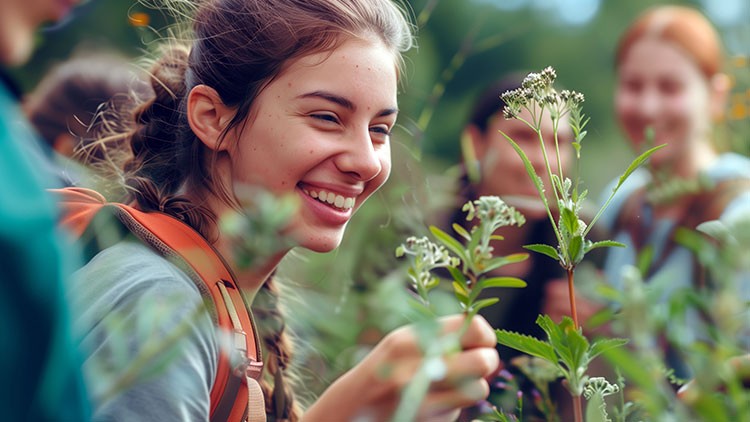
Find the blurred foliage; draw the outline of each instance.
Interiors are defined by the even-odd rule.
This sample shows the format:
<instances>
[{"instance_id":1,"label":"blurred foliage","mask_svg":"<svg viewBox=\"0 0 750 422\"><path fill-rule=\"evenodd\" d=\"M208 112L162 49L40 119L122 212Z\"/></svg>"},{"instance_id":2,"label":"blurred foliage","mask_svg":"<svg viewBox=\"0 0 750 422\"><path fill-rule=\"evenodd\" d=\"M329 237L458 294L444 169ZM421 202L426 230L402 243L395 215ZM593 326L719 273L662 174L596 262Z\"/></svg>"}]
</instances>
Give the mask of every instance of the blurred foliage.
<instances>
[{"instance_id":1,"label":"blurred foliage","mask_svg":"<svg viewBox=\"0 0 750 422\"><path fill-rule=\"evenodd\" d=\"M404 294L405 273L391 252L408 235L425 235L428 225L444 208L452 205L451 192L460 155L459 137L475 97L483 88L508 71L539 69L549 65L558 70L562 87L573 87L586 94L586 110L592 121L588 127L588 160L582 161L581 173L594 197L633 157L614 121L611 103L614 84L613 52L619 35L630 21L646 7L666 2L654 0L602 0L592 18L579 26L561 22L555 0L409 0L418 22L418 48L410 52L400 100L400 125L393 138L394 171L388 184L354 217L340 249L327 255L298 251L282 265L281 276L295 281L290 285L295 292L286 307L294 309L293 326L306 341L299 341L299 357L305 363L302 375L313 390L321 388L337 374L351 366L385 332L409 319L406 301L398 298ZM38 51L26 66L11 71L25 91L29 91L48 69L78 50L105 49L117 50L136 61L158 39L153 28L160 29L169 23L167 16L129 0L92 0L77 8L72 19L40 32ZM750 23L722 30L734 48L729 69L735 82L727 116L718 136L723 145L749 153L750 113L750 50ZM701 6L698 0L669 2ZM503 5L520 4L517 9L499 8Z\"/></svg>"}]
</instances>

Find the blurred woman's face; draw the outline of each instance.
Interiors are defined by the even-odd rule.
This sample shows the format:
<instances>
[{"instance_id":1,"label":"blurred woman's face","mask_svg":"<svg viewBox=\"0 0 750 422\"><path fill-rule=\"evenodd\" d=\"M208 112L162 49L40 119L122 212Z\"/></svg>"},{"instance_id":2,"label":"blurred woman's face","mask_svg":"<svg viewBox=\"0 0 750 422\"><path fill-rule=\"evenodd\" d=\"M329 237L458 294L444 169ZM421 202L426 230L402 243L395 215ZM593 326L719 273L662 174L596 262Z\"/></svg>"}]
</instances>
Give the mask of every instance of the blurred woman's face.
<instances>
[{"instance_id":1,"label":"blurred woman's face","mask_svg":"<svg viewBox=\"0 0 750 422\"><path fill-rule=\"evenodd\" d=\"M516 119L507 119L500 113L495 114L488 123L486 132L475 136L474 149L480 164L481 180L478 187L478 195L496 195L502 197L524 197L538 201L539 195L534 184L527 172L522 160L502 133L504 133L516 142L528 157L537 174L543 178L547 192L552 192L547 176L544 155L547 155L552 172L558 173L559 169L556 157L553 123L547 111L542 121L543 148L538 134L523 121ZM573 136L567 120L565 119L560 122L558 130L558 139L561 162L564 172L568 170L572 155L571 143ZM527 121L531 121L531 114L526 109L518 116ZM517 204L510 200L511 205L523 208L523 204ZM533 210L523 210L527 217L533 217L528 214Z\"/></svg>"},{"instance_id":2,"label":"blurred woman's face","mask_svg":"<svg viewBox=\"0 0 750 422\"><path fill-rule=\"evenodd\" d=\"M1 0L0 5L0 62L9 65L19 65L25 61L31 53L33 46L33 35L39 25L46 22L55 22L63 19L80 0Z\"/></svg>"},{"instance_id":3,"label":"blurred woman's face","mask_svg":"<svg viewBox=\"0 0 750 422\"><path fill-rule=\"evenodd\" d=\"M708 139L708 131L710 127L711 113L709 83L692 58L680 48L669 42L651 38L643 38L632 45L619 65L615 101L615 107L618 120L636 151L640 152L648 148L646 133L648 128L652 128L654 137L652 141L654 145L669 144L657 153L650 159L654 165L667 162L675 162L685 151L697 143Z\"/></svg>"}]
</instances>

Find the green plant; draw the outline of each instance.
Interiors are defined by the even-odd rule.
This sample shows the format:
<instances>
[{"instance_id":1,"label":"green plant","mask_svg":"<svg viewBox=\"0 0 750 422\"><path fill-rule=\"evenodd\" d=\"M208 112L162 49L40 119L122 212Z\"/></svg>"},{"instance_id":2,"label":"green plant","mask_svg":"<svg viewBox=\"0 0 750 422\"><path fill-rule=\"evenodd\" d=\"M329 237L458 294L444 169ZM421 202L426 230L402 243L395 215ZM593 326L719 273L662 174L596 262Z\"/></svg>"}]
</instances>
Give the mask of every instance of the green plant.
<instances>
[{"instance_id":1,"label":"green plant","mask_svg":"<svg viewBox=\"0 0 750 422\"><path fill-rule=\"evenodd\" d=\"M621 339L611 339L589 342L582 333L576 309L574 271L576 267L588 252L600 247L625 246L620 243L608 240L593 242L586 238L618 190L633 171L661 146L652 148L637 157L620 177L607 200L589 223L584 222L579 215L587 195L587 190L580 190L580 180L573 181L563 173L558 136L559 125L567 118L574 135L573 146L579 161L583 139L587 133L585 128L589 120L582 111L583 94L567 90L558 91L553 87L557 74L551 66L538 73L531 73L523 80L522 87L500 94L506 105L504 112L505 117L519 119L537 133L543 151L547 177L551 184L551 194L549 198L542 178L537 173L523 149L508 134L502 133L522 159L528 174L535 185L557 239L557 246L543 244L525 245L527 249L543 254L557 261L566 270L571 313L572 319L566 318L559 324L555 324L548 316L541 316L536 320L548 336L547 342L498 329L498 341L502 344L549 361L559 366L574 401L574 414L577 422L583 419L581 396L588 381L587 368L592 359L606 350L623 345L628 341ZM545 114L552 119L555 144L555 157L549 157L544 147L542 124ZM552 172L550 164L551 159L557 160L558 173ZM527 110L531 118L527 120L520 116L523 110Z\"/></svg>"},{"instance_id":2,"label":"green plant","mask_svg":"<svg viewBox=\"0 0 750 422\"><path fill-rule=\"evenodd\" d=\"M434 225L429 228L438 244L425 237L410 237L396 249L396 257L410 257L407 273L417 297L412 303L426 318L417 330L426 359L405 391L393 420L412 420L418 406L432 381L441 377L442 356L458 350L460 338L467 328L470 321L480 310L497 302L499 298L481 298L480 294L484 289L492 287L503 287L518 288L527 285L524 281L514 277L492 277L490 272L505 265L528 259L528 254L522 253L501 257L493 256L492 240L502 240L502 237L494 234L499 227L524 224L525 218L516 210L497 197L487 196L466 203L463 208L467 215L467 220L476 222L469 231L456 224L452 225L459 238L455 238ZM439 311L432 304L430 292L440 284L441 277L433 271L445 269L452 278L453 293L467 317L464 325L457 333L440 336L434 323Z\"/></svg>"}]
</instances>

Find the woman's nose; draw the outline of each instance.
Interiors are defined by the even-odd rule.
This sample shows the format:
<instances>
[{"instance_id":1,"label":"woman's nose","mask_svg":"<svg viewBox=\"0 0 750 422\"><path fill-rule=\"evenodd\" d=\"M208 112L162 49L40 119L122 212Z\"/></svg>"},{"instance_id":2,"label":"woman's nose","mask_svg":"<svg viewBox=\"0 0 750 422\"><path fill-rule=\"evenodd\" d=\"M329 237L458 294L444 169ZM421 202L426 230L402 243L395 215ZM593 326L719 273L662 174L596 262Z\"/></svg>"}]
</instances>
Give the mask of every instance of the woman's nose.
<instances>
[{"instance_id":1,"label":"woman's nose","mask_svg":"<svg viewBox=\"0 0 750 422\"><path fill-rule=\"evenodd\" d=\"M346 150L337 157L336 164L337 168L342 172L350 174L360 181L369 181L379 175L383 168L379 155L374 146L370 136L369 129L363 131L359 131L350 139L345 141L347 144Z\"/></svg>"}]
</instances>

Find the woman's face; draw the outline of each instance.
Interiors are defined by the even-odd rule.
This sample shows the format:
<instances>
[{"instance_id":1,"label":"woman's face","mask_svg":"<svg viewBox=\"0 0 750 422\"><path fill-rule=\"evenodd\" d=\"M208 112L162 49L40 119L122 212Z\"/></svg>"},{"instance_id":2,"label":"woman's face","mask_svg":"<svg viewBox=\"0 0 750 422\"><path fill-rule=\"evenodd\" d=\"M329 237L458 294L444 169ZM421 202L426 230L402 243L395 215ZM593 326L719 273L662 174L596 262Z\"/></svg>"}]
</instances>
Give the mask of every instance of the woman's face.
<instances>
[{"instance_id":1,"label":"woman's face","mask_svg":"<svg viewBox=\"0 0 750 422\"><path fill-rule=\"evenodd\" d=\"M615 102L616 114L635 151L641 152L647 148L646 128L653 128L653 145L669 144L650 158L653 164L673 162L679 158L684 150L708 138L712 111L711 112L709 83L695 62L682 50L670 42L651 38L643 38L632 45L619 66Z\"/></svg>"},{"instance_id":2,"label":"woman's face","mask_svg":"<svg viewBox=\"0 0 750 422\"><path fill-rule=\"evenodd\" d=\"M32 50L33 44L33 36L38 26L45 22L55 22L65 17L80 0L1 0L0 5L0 62L9 65L18 65L26 61Z\"/></svg>"},{"instance_id":3,"label":"woman's face","mask_svg":"<svg viewBox=\"0 0 750 422\"><path fill-rule=\"evenodd\" d=\"M380 42L349 39L331 53L318 53L295 60L260 93L253 105L246 126L235 142L236 147L231 151L232 177L235 183L259 186L278 195L292 194L299 199L299 208L286 233L299 245L318 252L330 251L339 245L346 226L353 214L388 178L391 166L389 133L395 125L397 114L397 71L394 54Z\"/></svg>"},{"instance_id":4,"label":"woman's face","mask_svg":"<svg viewBox=\"0 0 750 422\"><path fill-rule=\"evenodd\" d=\"M558 173L559 167L556 158L553 122L546 111L541 125L544 147L543 150L538 134L525 123L517 119L506 119L500 112L491 117L484 134L478 134L474 144L476 154L480 163L481 179L478 189L480 195L489 195L526 197L538 199L539 195L533 182L527 172L522 160L502 133L507 135L517 143L528 157L537 174L543 178L547 191L551 193L544 157L546 152L552 172ZM572 157L571 144L573 136L567 120L563 118L558 127L558 140L561 164L567 171ZM523 110L518 116L530 122L532 116L527 110ZM528 217L533 210L527 210L523 211Z\"/></svg>"}]
</instances>

